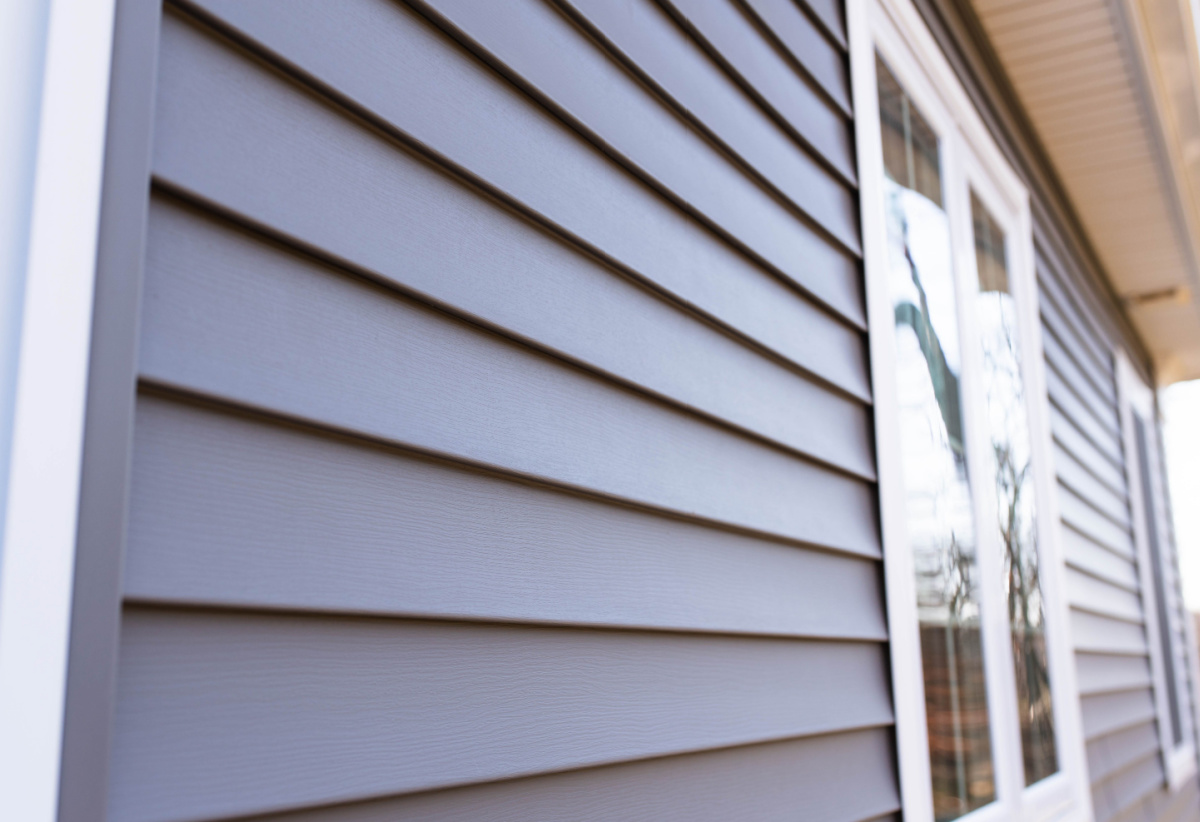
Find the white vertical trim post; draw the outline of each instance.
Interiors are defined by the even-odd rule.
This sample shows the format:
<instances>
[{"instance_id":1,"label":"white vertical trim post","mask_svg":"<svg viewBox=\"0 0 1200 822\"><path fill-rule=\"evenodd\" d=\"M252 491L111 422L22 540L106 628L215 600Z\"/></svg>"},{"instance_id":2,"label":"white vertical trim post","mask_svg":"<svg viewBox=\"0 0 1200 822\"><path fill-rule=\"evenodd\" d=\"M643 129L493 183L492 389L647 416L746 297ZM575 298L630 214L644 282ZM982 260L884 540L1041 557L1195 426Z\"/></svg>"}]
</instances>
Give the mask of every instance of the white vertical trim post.
<instances>
[{"instance_id":1,"label":"white vertical trim post","mask_svg":"<svg viewBox=\"0 0 1200 822\"><path fill-rule=\"evenodd\" d=\"M906 505L898 416L894 342L890 331L893 321L892 302L885 274L888 269L884 206L882 141L876 92L875 51L870 21L870 0L846 0L857 145L872 382L876 427L877 470L885 570L885 581L901 798L904 819L917 821L934 819L919 628L915 615L917 597L912 553L908 548Z\"/></svg>"},{"instance_id":2,"label":"white vertical trim post","mask_svg":"<svg viewBox=\"0 0 1200 822\"><path fill-rule=\"evenodd\" d=\"M115 0L51 0L47 31L12 438L12 450L0 580L0 818L33 822L52 822L56 816L66 670L92 306Z\"/></svg>"}]
</instances>

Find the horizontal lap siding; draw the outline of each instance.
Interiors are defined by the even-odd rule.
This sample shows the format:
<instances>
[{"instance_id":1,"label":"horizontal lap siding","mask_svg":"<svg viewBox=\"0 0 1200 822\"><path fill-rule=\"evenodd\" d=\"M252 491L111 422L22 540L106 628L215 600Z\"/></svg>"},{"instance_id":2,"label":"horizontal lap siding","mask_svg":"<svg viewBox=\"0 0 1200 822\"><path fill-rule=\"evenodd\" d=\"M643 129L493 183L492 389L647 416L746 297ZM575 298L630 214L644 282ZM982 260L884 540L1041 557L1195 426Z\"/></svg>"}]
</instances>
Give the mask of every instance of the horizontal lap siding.
<instances>
[{"instance_id":1,"label":"horizontal lap siding","mask_svg":"<svg viewBox=\"0 0 1200 822\"><path fill-rule=\"evenodd\" d=\"M1059 482L1059 509L1062 520L1061 541L1069 571L1066 578L1094 813L1099 822L1124 819L1152 820L1160 817L1146 813L1164 793L1154 696L1119 423L1119 406L1111 351L1124 342L1104 307L1104 296L1094 292L1048 235L1039 237L1038 269L1056 465Z\"/></svg>"},{"instance_id":2,"label":"horizontal lap siding","mask_svg":"<svg viewBox=\"0 0 1200 822\"><path fill-rule=\"evenodd\" d=\"M898 806L888 674L844 25L840 4L534 1L498 6L460 1L242 4L207 0L167 7L161 38L118 689L109 808L111 820L200 820L282 813L289 819L811 819L853 821L890 818ZM855 791L837 787L854 770Z\"/></svg>"},{"instance_id":3,"label":"horizontal lap siding","mask_svg":"<svg viewBox=\"0 0 1200 822\"><path fill-rule=\"evenodd\" d=\"M134 510L126 575L126 594L141 601L229 605L396 615L437 615L583 625L805 636L880 641L885 635L876 561L813 551L599 500L375 444L190 405L151 394L140 402L134 456L134 495L142 503Z\"/></svg>"},{"instance_id":4,"label":"horizontal lap siding","mask_svg":"<svg viewBox=\"0 0 1200 822\"><path fill-rule=\"evenodd\" d=\"M271 822L453 822L478 819L499 822L539 822L625 820L648 822L664 819L733 819L769 822L780 819L861 819L865 822L898 822L898 816L862 817L894 803L893 791L866 784L847 797L823 788L848 772L893 767L887 755L887 729L870 729L830 737L819 737L661 758L576 771L502 781L451 790L429 792L271 816Z\"/></svg>"},{"instance_id":5,"label":"horizontal lap siding","mask_svg":"<svg viewBox=\"0 0 1200 822\"><path fill-rule=\"evenodd\" d=\"M620 499L864 555L878 555L871 485L860 478L839 474L750 437L728 433L720 427L505 338L378 287L235 233L181 228L182 241L160 251L157 244L174 228L156 220L152 205L151 227L165 230L150 237L141 369L145 380L315 422ZM830 510L845 511L846 518L818 516ZM725 478L743 477L733 488Z\"/></svg>"},{"instance_id":6,"label":"horizontal lap siding","mask_svg":"<svg viewBox=\"0 0 1200 822\"><path fill-rule=\"evenodd\" d=\"M877 644L595 631L447 622L127 610L122 655L122 698L118 703L113 806L139 805L150 819L233 815L249 809L343 801L648 757L876 726L890 721L889 697L873 685L885 675L885 657Z\"/></svg>"}]
</instances>

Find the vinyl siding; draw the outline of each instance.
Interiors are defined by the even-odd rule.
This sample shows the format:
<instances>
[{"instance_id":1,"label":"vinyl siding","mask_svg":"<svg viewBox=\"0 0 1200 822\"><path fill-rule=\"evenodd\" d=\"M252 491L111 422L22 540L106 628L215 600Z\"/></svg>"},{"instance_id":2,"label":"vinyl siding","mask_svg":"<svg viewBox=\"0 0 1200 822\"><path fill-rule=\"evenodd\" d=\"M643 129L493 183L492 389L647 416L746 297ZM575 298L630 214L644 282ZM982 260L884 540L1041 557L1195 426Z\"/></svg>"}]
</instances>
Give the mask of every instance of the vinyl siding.
<instances>
[{"instance_id":1,"label":"vinyl siding","mask_svg":"<svg viewBox=\"0 0 1200 822\"><path fill-rule=\"evenodd\" d=\"M1127 345L1104 295L1090 284L1077 263L1044 230L1038 240L1038 272L1058 482L1061 541L1068 568L1066 579L1094 814L1096 820L1200 819L1194 778L1176 795L1165 790L1144 611L1119 424L1119 408L1112 350ZM1173 585L1179 585L1174 566L1168 571ZM1166 508L1155 513L1166 527ZM1157 487L1156 497L1164 501L1165 487Z\"/></svg>"},{"instance_id":2,"label":"vinyl siding","mask_svg":"<svg viewBox=\"0 0 1200 822\"><path fill-rule=\"evenodd\" d=\"M110 820L319 819L884 819L898 811L847 65L841 4L638 2L455 2L204 2L167 5L160 34L128 527L108 803Z\"/></svg>"},{"instance_id":3,"label":"vinyl siding","mask_svg":"<svg viewBox=\"0 0 1200 822\"><path fill-rule=\"evenodd\" d=\"M596 820L720 819L847 818L887 803L890 790L879 796L868 787L848 798L820 788L826 782L839 780L848 770L890 766L877 758L888 747L878 739L888 732L873 730L839 735L831 739L797 740L706 752L505 781L271 816L273 822L389 822L400 819L422 822L459 822L466 819L486 819L501 822L556 822L563 819ZM899 817L890 815L869 822L898 822Z\"/></svg>"}]
</instances>

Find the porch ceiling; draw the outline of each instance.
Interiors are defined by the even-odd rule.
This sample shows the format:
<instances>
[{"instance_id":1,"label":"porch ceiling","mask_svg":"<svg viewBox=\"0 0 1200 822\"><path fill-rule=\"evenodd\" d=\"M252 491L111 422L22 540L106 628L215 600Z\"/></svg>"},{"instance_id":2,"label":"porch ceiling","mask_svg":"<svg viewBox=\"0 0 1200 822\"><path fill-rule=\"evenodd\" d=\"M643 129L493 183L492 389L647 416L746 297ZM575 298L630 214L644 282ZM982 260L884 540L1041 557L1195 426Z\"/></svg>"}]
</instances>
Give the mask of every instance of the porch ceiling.
<instances>
[{"instance_id":1,"label":"porch ceiling","mask_svg":"<svg viewBox=\"0 0 1200 822\"><path fill-rule=\"evenodd\" d=\"M1200 68L1191 0L971 0L1066 189L1117 292L1125 300L1130 317L1154 357L1160 383L1200 377L1200 172Z\"/></svg>"}]
</instances>

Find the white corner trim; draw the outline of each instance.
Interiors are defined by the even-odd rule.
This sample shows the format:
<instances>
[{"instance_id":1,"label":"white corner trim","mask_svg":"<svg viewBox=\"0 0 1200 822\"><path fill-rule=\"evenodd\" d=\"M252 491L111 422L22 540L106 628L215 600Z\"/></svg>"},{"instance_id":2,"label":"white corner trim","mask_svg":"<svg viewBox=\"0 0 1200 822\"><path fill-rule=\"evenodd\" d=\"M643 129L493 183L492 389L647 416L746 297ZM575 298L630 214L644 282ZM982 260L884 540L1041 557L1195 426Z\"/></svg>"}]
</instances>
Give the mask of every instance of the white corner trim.
<instances>
[{"instance_id":1,"label":"white corner trim","mask_svg":"<svg viewBox=\"0 0 1200 822\"><path fill-rule=\"evenodd\" d=\"M56 818L66 671L94 281L115 0L51 0L33 190L27 273L17 377L7 512L0 563L0 817L25 822L52 822Z\"/></svg>"}]
</instances>

